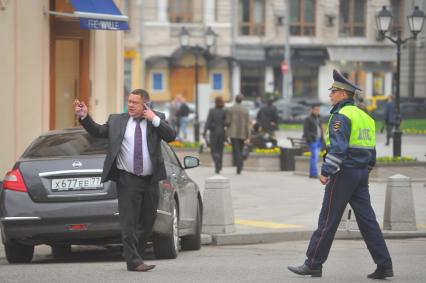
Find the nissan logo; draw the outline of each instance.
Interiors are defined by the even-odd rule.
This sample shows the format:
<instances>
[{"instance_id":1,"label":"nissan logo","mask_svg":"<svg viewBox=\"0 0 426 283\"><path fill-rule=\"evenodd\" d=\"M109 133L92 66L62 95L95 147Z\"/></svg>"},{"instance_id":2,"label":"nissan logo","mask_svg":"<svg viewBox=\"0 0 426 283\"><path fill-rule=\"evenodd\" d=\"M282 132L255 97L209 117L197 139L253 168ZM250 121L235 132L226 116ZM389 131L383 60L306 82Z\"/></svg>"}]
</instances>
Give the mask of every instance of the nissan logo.
<instances>
[{"instance_id":1,"label":"nissan logo","mask_svg":"<svg viewBox=\"0 0 426 283\"><path fill-rule=\"evenodd\" d=\"M80 168L82 165L83 164L79 161L74 161L72 164L73 167L76 168Z\"/></svg>"}]
</instances>

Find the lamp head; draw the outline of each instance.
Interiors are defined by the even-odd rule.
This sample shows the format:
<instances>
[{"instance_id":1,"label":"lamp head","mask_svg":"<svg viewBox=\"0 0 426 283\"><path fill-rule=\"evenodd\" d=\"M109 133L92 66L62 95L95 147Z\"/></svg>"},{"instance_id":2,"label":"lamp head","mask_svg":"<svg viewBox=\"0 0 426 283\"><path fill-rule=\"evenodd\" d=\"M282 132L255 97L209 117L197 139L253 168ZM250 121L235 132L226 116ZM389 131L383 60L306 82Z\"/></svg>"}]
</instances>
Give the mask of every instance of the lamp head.
<instances>
[{"instance_id":1,"label":"lamp head","mask_svg":"<svg viewBox=\"0 0 426 283\"><path fill-rule=\"evenodd\" d=\"M415 7L411 15L407 16L408 24L409 24L409 28L415 39L417 36L417 34L421 32L424 24L425 18L425 14L421 9L420 11L418 6L415 6Z\"/></svg>"},{"instance_id":2,"label":"lamp head","mask_svg":"<svg viewBox=\"0 0 426 283\"><path fill-rule=\"evenodd\" d=\"M185 47L189 46L190 33L189 32L186 27L182 27L180 32L179 35L179 39L181 47Z\"/></svg>"},{"instance_id":3,"label":"lamp head","mask_svg":"<svg viewBox=\"0 0 426 283\"><path fill-rule=\"evenodd\" d=\"M389 30L390 24L392 20L392 13L386 9L386 6L383 6L381 11L376 15L376 24L378 31L382 34L384 34L388 32Z\"/></svg>"},{"instance_id":4,"label":"lamp head","mask_svg":"<svg viewBox=\"0 0 426 283\"><path fill-rule=\"evenodd\" d=\"M214 46L216 42L216 39L217 35L213 30L211 27L208 27L206 32L205 33L205 41L207 48L210 48Z\"/></svg>"}]
</instances>

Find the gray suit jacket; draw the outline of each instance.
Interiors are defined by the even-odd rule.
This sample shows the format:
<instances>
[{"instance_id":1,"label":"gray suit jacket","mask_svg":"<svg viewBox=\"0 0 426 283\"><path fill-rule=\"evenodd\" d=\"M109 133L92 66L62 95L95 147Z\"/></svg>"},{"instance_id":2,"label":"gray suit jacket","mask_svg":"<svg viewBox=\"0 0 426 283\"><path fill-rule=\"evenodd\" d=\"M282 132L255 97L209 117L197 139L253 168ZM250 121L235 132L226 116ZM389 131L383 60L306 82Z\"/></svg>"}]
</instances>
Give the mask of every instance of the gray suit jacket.
<instances>
[{"instance_id":1,"label":"gray suit jacket","mask_svg":"<svg viewBox=\"0 0 426 283\"><path fill-rule=\"evenodd\" d=\"M96 137L107 138L109 142L108 145L108 149L104 164L102 176L102 182L110 181L117 181L119 172L116 166L116 160L122 144L128 120L130 117L127 112L120 114L111 114L105 124L102 125L95 123L89 114L84 120L79 119L80 123L86 130L90 134ZM153 168L153 175L152 182L157 182L166 178L166 172L161 151L161 140L168 142L170 142L174 140L176 136L175 132L168 124L165 120L165 115L160 112L154 111L156 115L160 118L160 123L159 127L154 127L151 122L148 121L147 126L147 138L148 148Z\"/></svg>"},{"instance_id":2,"label":"gray suit jacket","mask_svg":"<svg viewBox=\"0 0 426 283\"><path fill-rule=\"evenodd\" d=\"M250 137L250 126L251 128L250 122L249 113L246 107L240 104L234 104L226 113L226 119L225 124L227 127L227 137L246 140Z\"/></svg>"}]
</instances>

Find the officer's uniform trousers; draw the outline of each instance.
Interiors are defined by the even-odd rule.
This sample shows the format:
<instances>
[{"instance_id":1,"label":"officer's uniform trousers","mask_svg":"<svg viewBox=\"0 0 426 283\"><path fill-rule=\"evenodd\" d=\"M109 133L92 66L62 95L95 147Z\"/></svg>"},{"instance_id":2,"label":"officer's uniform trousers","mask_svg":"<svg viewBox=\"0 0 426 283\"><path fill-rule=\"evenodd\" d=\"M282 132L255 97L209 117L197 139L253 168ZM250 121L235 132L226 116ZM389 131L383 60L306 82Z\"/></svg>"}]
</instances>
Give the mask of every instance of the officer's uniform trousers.
<instances>
[{"instance_id":1,"label":"officer's uniform trousers","mask_svg":"<svg viewBox=\"0 0 426 283\"><path fill-rule=\"evenodd\" d=\"M370 197L368 189L368 175L369 173L367 168L342 168L339 172L331 176L330 182L326 185L322 207L319 218L318 227L316 231L312 235L307 252L307 257L305 264L312 268L320 268L327 258L335 235L347 203L349 203L354 211L359 228L369 251L375 263L379 266L383 267L392 266L391 258L389 253L370 201Z\"/></svg>"}]
</instances>

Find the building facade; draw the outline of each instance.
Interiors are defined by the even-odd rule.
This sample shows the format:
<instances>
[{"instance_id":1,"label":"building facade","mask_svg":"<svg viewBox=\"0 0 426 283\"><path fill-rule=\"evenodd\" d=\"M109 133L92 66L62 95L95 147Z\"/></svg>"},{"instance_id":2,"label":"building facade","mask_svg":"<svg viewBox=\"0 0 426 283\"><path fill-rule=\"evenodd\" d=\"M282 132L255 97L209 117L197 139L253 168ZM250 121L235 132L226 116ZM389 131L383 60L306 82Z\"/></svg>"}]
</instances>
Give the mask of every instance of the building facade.
<instances>
[{"instance_id":1,"label":"building facade","mask_svg":"<svg viewBox=\"0 0 426 283\"><path fill-rule=\"evenodd\" d=\"M151 0L135 1L127 0L125 4L129 11L131 30L125 34L125 78L127 90L143 87L149 91L154 101L159 102L169 101L177 95L181 95L191 102L195 100L195 83L197 79L200 96L208 96L212 98L219 95L223 96L227 100L231 98L231 89L232 77L230 65L232 64L231 51L231 2L224 0L189 1L165 0ZM179 40L183 27L190 33L190 47L181 46ZM215 32L217 41L215 45L208 47L205 42L205 34L209 29Z\"/></svg>"},{"instance_id":2,"label":"building facade","mask_svg":"<svg viewBox=\"0 0 426 283\"><path fill-rule=\"evenodd\" d=\"M123 32L119 31L87 30L81 29L77 18L64 17L50 14L50 12L61 13L74 13L72 2L68 0L36 0L32 1L17 0L13 1L2 1L0 5L0 74L1 98L4 106L0 131L8 136L0 140L0 175L4 175L33 139L45 131L73 127L78 125L72 104L75 98L85 101L93 117L100 122L105 122L109 113L122 111L123 75ZM120 1L114 1L120 6Z\"/></svg>"},{"instance_id":3,"label":"building facade","mask_svg":"<svg viewBox=\"0 0 426 283\"><path fill-rule=\"evenodd\" d=\"M405 19L402 11L410 0L378 0L374 1L360 0L214 0L197 1L193 0L153 0L133 1L127 0L133 29L126 36L126 60L128 83L131 87L144 86L154 95L153 99L159 101L168 101L178 94L182 94L190 101L194 100L195 57L194 50L181 47L179 43L179 34L183 26L191 32L191 44L203 50L198 69L199 85L207 86L207 94L211 99L217 95L222 95L230 101L235 94L242 93L251 99L258 95L272 94L282 96L283 83L282 64L284 57L287 37L290 45L291 93L289 95L295 99L318 99L324 101L328 100L328 87L332 79L330 74L333 68L341 70L364 89L364 95L388 95L392 93L395 69L396 54L393 44L379 37L376 30L375 16L384 4L394 12L395 28L399 26L400 18ZM203 39L203 34L210 26L217 35L217 43L214 49L207 51ZM284 14L288 8L290 16L287 20Z\"/></svg>"}]
</instances>

